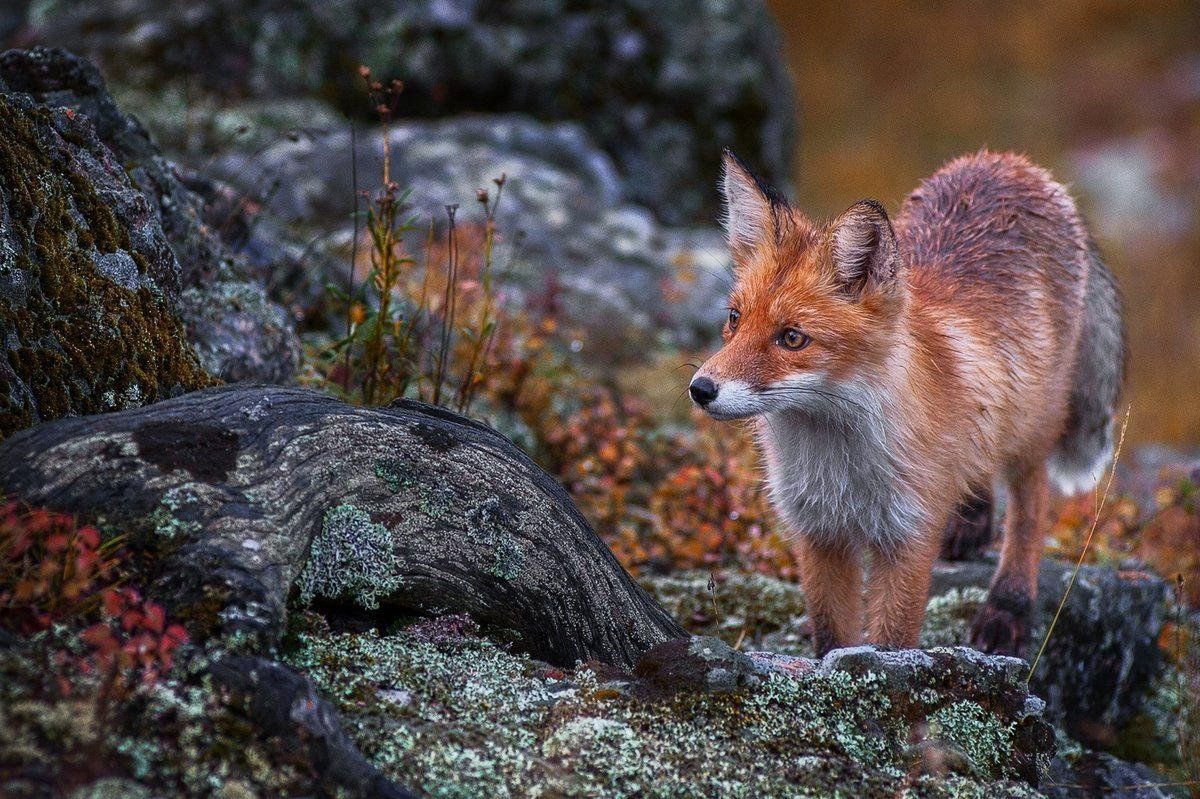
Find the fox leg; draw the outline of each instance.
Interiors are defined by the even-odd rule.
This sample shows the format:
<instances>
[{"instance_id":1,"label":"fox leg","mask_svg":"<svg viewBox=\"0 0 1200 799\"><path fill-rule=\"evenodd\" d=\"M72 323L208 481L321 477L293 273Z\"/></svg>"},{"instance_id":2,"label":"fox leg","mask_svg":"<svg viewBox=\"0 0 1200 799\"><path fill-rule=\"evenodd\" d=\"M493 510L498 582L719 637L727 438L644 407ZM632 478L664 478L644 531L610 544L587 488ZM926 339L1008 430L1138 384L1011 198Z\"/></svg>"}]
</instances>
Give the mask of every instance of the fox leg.
<instances>
[{"instance_id":1,"label":"fox leg","mask_svg":"<svg viewBox=\"0 0 1200 799\"><path fill-rule=\"evenodd\" d=\"M964 498L950 515L943 537L940 555L942 559L953 561L969 560L980 555L991 541L993 534L993 498L991 486L975 488L968 497Z\"/></svg>"},{"instance_id":2,"label":"fox leg","mask_svg":"<svg viewBox=\"0 0 1200 799\"><path fill-rule=\"evenodd\" d=\"M800 535L795 543L799 564L800 577L807 610L814 627L814 647L819 658L832 649L858 644L862 637L862 577L860 553L849 547L824 544Z\"/></svg>"},{"instance_id":3,"label":"fox leg","mask_svg":"<svg viewBox=\"0 0 1200 799\"><path fill-rule=\"evenodd\" d=\"M986 603L972 623L970 645L985 652L1014 655L1022 655L1027 647L1037 589L1037 573L1043 547L1042 540L1048 493L1046 465L1042 459L1033 464L1025 463L1010 470L1010 499L1006 517L1000 563L991 584Z\"/></svg>"},{"instance_id":4,"label":"fox leg","mask_svg":"<svg viewBox=\"0 0 1200 799\"><path fill-rule=\"evenodd\" d=\"M890 648L912 648L917 646L919 635L927 606L932 567L940 548L942 531L940 527L935 532L925 531L900 547L892 549L874 548L867 592L868 642Z\"/></svg>"}]
</instances>

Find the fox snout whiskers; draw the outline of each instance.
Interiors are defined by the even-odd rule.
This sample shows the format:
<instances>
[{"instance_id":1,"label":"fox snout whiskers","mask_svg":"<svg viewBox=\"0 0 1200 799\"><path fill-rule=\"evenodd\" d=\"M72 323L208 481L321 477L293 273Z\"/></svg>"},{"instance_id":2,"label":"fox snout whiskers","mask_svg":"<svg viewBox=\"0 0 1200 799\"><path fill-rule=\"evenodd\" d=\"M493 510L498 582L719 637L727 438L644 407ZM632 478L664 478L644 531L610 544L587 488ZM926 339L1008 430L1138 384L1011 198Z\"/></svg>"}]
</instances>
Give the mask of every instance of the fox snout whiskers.
<instances>
[{"instance_id":1,"label":"fox snout whiskers","mask_svg":"<svg viewBox=\"0 0 1200 799\"><path fill-rule=\"evenodd\" d=\"M771 411L769 396L757 390L744 381L736 380L716 380L706 375L698 374L692 381L688 389L693 402L712 417L719 420L729 420L747 418Z\"/></svg>"}]
</instances>

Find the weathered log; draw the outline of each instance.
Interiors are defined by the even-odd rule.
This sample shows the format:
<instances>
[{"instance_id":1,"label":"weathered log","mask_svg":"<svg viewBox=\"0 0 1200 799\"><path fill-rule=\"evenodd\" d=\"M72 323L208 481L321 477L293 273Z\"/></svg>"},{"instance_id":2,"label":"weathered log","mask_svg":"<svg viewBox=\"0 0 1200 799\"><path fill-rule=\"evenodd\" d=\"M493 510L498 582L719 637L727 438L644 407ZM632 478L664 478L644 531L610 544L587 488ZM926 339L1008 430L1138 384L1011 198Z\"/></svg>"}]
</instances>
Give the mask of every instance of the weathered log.
<instances>
[{"instance_id":1,"label":"weathered log","mask_svg":"<svg viewBox=\"0 0 1200 799\"><path fill-rule=\"evenodd\" d=\"M650 647L686 633L629 577L558 484L505 438L486 426L440 409L408 401L377 409L355 407L311 390L237 386L201 391L135 410L58 421L19 433L0 444L0 490L31 503L84 515L129 536L153 595L187 623L194 637L223 635L251 652L274 646L284 631L288 593L300 577L306 594L393 611L469 613L482 622L515 630L520 648L553 664L595 659L628 668Z\"/></svg>"}]
</instances>

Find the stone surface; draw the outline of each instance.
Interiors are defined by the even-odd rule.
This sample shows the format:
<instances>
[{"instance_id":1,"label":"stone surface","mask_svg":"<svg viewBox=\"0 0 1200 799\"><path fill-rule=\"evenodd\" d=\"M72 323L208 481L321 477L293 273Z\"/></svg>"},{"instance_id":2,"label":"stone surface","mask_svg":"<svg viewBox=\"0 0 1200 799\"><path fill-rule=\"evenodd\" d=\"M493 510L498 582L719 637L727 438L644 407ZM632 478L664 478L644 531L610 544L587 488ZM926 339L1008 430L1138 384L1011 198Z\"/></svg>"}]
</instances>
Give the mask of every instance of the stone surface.
<instances>
[{"instance_id":1,"label":"stone surface","mask_svg":"<svg viewBox=\"0 0 1200 799\"><path fill-rule=\"evenodd\" d=\"M311 0L285 4L220 0L199 6L133 0L80 3L59 1L37 4L28 18L27 39L81 49L131 87L155 86L157 103L169 103L173 94L224 99L250 96L262 101L322 95L350 114L365 115L369 109L356 68L362 62L384 79L401 78L407 85L401 113L436 118L468 112L524 112L549 121L570 120L580 122L615 161L625 196L651 208L666 222L711 221L717 202L712 190L722 147L730 145L774 182L786 182L796 137L795 106L777 31L763 3L753 0L623 0L611 3L535 0L518 3L470 0L416 0L400 4L345 0L333 4Z\"/></svg>"},{"instance_id":2,"label":"stone surface","mask_svg":"<svg viewBox=\"0 0 1200 799\"><path fill-rule=\"evenodd\" d=\"M1082 568L1031 682L1033 692L1048 702L1047 716L1079 739L1094 745L1111 745L1114 735L1142 706L1161 667L1161 656L1157 643L1166 610L1167 586L1152 574L1089 566ZM706 572L688 572L642 579L645 587L693 633L722 636L729 644L744 639L750 646L784 653L812 655L810 633L803 617L804 600L799 586L759 575L731 573L715 584ZM943 563L936 566L921 643L925 648L966 644L969 623L985 598L995 563ZM1072 566L1048 559L1042 562L1039 583L1039 615L1027 661L1032 660L1065 590Z\"/></svg>"},{"instance_id":3,"label":"stone surface","mask_svg":"<svg viewBox=\"0 0 1200 799\"><path fill-rule=\"evenodd\" d=\"M496 219L500 234L495 263L510 301L558 309L567 321L586 328L584 358L640 357L660 333L685 347L713 339L719 329L731 266L724 239L718 229L663 227L647 209L626 201L612 160L594 146L584 128L572 123L547 124L519 115L465 117L435 122L403 121L392 125L390 137L390 176L408 191L420 229L411 235L414 248L423 243L430 221L444 231L447 205L457 205L459 226L484 223L474 192L482 186L496 193L492 179L508 176ZM228 154L214 160L211 173L261 201L268 215L304 229L325 231L324 241L348 242L354 205L351 134L345 129L281 140L257 152ZM360 189L378 185L382 171L384 140L381 131L357 136L357 160ZM322 275L329 261L312 260L294 285L301 305L315 305L327 279L344 280L342 274Z\"/></svg>"},{"instance_id":4,"label":"stone surface","mask_svg":"<svg viewBox=\"0 0 1200 799\"><path fill-rule=\"evenodd\" d=\"M95 67L63 50L8 51L0 57L0 81L9 115L20 114L32 136L10 141L11 170L36 168L54 176L13 175L12 185L37 185L39 179L51 182L38 200L45 205L66 191L72 224L54 232L61 241L44 244L30 240L34 231L19 229L26 221L17 217L6 224L18 226L5 250L21 270L20 258L37 258L39 275L70 268L76 292L69 296L42 279L45 307L28 306L52 328L51 317L83 324L85 305L93 312L117 300L104 296L130 291L137 299L123 299L124 307L186 319L186 337L194 346L206 373L224 379L288 380L298 366L299 346L289 318L266 297L263 287L249 278L244 260L231 254L202 218L202 199L189 190L137 120L119 110ZM98 359L110 350L119 360L128 349L140 348L143 372L179 370L180 347L167 342L179 324L176 318L156 320L148 333L131 330L133 314L124 312L125 321L89 322L98 328L90 343L93 355L76 357L75 372L48 380L61 393L76 391L72 408L75 412L103 410L143 403L179 390L150 379L115 378L117 370L100 367ZM123 384L76 390L75 385L102 378L116 379ZM203 375L177 381L177 387L195 387L205 382ZM62 411L32 417L53 418ZM99 199L86 208L88 195ZM21 154L11 149L24 141Z\"/></svg>"},{"instance_id":5,"label":"stone surface","mask_svg":"<svg viewBox=\"0 0 1200 799\"><path fill-rule=\"evenodd\" d=\"M666 671L655 669L651 687L636 675L609 674L586 664L574 670L549 669L470 634L431 637L412 628L391 633L332 633L318 624L300 633L287 659L331 696L363 752L388 776L427 794L456 797L506 795L638 797L723 796L802 797L895 797L906 788L923 797L1036 797L1042 795L1025 778L1039 780L1055 746L1050 729L1039 717L1040 703L1029 698L1004 661L953 648L930 653L918 662L904 653L850 653L806 669L787 668L758 654L740 655L701 638L670 649L686 662L752 663L756 678L731 690L714 690L706 678L664 693L657 681ZM958 750L962 757L942 768L911 772L914 748L923 743L927 752ZM664 647L649 655L664 666L671 658Z\"/></svg>"},{"instance_id":6,"label":"stone surface","mask_svg":"<svg viewBox=\"0 0 1200 799\"><path fill-rule=\"evenodd\" d=\"M1158 638L1164 619L1169 590L1162 580L1148 572L1122 571L1096 566L1082 567L1031 681L1034 691L1049 703L1049 715L1080 740L1097 745L1111 743L1116 730L1138 711L1153 678L1162 666ZM1044 559L1039 574L1039 622L1035 625L1028 659L1033 660L1067 587L1073 566ZM935 571L932 595L943 594L951 590L987 586L995 564L991 563L960 563L941 566Z\"/></svg>"},{"instance_id":7,"label":"stone surface","mask_svg":"<svg viewBox=\"0 0 1200 799\"><path fill-rule=\"evenodd\" d=\"M91 115L62 104L64 86L82 86L90 93L103 91L97 74L63 54L10 52L0 57L0 226L0 437L47 419L135 406L213 383L188 345L177 312L181 293L180 268L154 207L128 176L121 155L107 147ZM28 94L33 85L53 84L50 97Z\"/></svg>"}]
</instances>

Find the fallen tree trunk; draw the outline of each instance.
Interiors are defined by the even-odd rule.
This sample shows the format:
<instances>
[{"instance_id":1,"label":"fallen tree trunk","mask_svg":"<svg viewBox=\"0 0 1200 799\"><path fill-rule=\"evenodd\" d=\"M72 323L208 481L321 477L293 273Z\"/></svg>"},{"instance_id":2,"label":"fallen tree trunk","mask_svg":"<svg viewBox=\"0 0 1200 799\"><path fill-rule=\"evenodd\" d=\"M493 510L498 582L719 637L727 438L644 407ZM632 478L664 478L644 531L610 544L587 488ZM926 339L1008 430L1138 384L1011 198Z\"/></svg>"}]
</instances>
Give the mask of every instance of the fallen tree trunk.
<instances>
[{"instance_id":1,"label":"fallen tree trunk","mask_svg":"<svg viewBox=\"0 0 1200 799\"><path fill-rule=\"evenodd\" d=\"M394 611L459 612L518 632L520 649L560 666L593 659L628 668L650 647L686 633L634 583L578 511L564 490L506 439L485 426L440 409L405 401L377 409L354 407L316 392L290 388L233 386L201 391L132 411L62 420L16 434L0 445L0 490L30 503L86 515L114 533L126 533L154 596L187 623L194 637L224 636L247 652L272 648L283 634L289 590L299 580L303 595Z\"/></svg>"}]
</instances>

